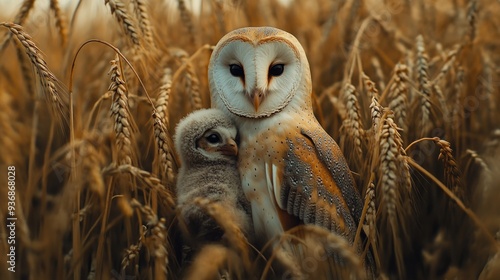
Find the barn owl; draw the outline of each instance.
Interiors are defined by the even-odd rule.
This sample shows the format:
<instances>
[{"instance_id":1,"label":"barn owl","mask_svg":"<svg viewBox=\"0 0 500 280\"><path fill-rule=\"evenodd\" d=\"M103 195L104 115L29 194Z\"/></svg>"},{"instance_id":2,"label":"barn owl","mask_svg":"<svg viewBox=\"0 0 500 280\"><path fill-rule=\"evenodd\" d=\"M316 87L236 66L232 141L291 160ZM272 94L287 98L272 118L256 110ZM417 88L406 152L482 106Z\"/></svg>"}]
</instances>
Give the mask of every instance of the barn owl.
<instances>
[{"instance_id":1,"label":"barn owl","mask_svg":"<svg viewBox=\"0 0 500 280\"><path fill-rule=\"evenodd\" d=\"M236 142L237 131L232 121L222 111L215 109L203 109L194 112L182 119L177 126L174 138L175 146L181 162L176 185L177 202L181 217L186 224L188 229L198 243L202 245L206 243L220 241L224 232L212 218L194 202L197 197L207 198L212 201L216 201L222 205L237 226L247 235L253 230L251 218L250 205L243 192L237 165L238 148Z\"/></svg>"},{"instance_id":2,"label":"barn owl","mask_svg":"<svg viewBox=\"0 0 500 280\"><path fill-rule=\"evenodd\" d=\"M263 237L263 244L294 226L302 223L318 225L344 236L352 245L362 210L361 199L345 159L336 143L323 129L313 114L311 74L307 58L302 46L294 36L284 31L269 27L250 27L235 30L224 36L215 47L210 59L208 74L212 106L222 110L233 119L238 128L240 137L239 150L239 167L243 191L250 202L256 236Z\"/></svg>"}]
</instances>

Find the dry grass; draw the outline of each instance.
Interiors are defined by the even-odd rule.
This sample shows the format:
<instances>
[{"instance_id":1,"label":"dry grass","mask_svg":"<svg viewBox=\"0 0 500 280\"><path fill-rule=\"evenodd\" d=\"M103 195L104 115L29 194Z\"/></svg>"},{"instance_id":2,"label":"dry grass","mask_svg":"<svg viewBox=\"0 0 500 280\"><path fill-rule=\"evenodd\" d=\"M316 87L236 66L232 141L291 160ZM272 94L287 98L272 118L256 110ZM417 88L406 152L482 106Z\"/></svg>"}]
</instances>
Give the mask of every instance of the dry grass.
<instances>
[{"instance_id":1,"label":"dry grass","mask_svg":"<svg viewBox=\"0 0 500 280\"><path fill-rule=\"evenodd\" d=\"M500 214L500 135L498 103L500 99L499 1L469 1L356 1L296 0L285 6L278 0L242 1L216 0L203 2L199 9L192 10L189 1L154 1L132 0L80 1L66 7L63 1L48 0L46 10L31 0L20 1L14 14L0 13L0 161L2 182L7 182L7 166L16 166L16 273L7 271L7 187L0 188L0 279L199 279L200 272L210 278L272 277L282 269L293 268L290 275L332 278L339 277L366 278L360 255L371 253L377 279L499 279ZM241 232L224 218L225 211L206 201L197 202L226 229L226 243L204 247L192 260L185 259L184 231L176 218L174 188L177 164L171 138L176 122L193 110L209 106L207 68L211 48L225 33L237 27L270 25L292 32L303 45L311 64L317 119L340 145L352 170L365 205L354 247L335 235L311 226L296 228L278 238L286 245L272 254L261 254L247 243ZM84 42L95 37L114 45L125 57L117 56L114 50L95 41L82 47L72 68L73 58ZM287 257L285 247L295 248L300 264ZM343 259L343 267L330 260ZM88 18L88 10L98 14Z\"/></svg>"}]
</instances>

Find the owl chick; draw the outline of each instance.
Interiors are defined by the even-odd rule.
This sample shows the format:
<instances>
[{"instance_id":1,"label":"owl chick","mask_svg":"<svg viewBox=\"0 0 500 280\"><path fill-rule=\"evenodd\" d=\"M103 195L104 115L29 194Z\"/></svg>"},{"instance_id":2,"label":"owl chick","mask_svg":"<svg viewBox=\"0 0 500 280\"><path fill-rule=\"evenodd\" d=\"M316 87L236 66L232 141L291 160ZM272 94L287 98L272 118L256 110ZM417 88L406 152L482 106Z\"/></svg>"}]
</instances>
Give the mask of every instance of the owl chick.
<instances>
[{"instance_id":1,"label":"owl chick","mask_svg":"<svg viewBox=\"0 0 500 280\"><path fill-rule=\"evenodd\" d=\"M215 109L203 109L194 112L182 119L177 126L174 139L176 148L181 164L178 175L176 188L178 208L180 209L180 215L197 244L220 241L225 231L205 211L195 204L195 199L199 197L208 199L221 204L227 212L226 213L243 232L248 235L252 229L251 212L250 204L246 198L241 187L240 178L237 166L238 147L236 142L237 130L232 121L219 110Z\"/></svg>"}]
</instances>

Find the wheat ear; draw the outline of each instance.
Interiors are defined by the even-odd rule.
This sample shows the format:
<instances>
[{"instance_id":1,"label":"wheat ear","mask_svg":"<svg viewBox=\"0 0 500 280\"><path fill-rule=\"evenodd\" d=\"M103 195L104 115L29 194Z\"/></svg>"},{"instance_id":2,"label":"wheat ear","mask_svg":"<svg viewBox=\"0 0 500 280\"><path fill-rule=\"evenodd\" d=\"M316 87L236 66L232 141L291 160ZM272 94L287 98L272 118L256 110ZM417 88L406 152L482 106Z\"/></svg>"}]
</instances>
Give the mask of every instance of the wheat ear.
<instances>
[{"instance_id":1,"label":"wheat ear","mask_svg":"<svg viewBox=\"0 0 500 280\"><path fill-rule=\"evenodd\" d=\"M463 201L464 197L461 191L463 190L461 175L461 173L455 160L453 156L453 152L450 143L435 136L433 139L435 144L437 144L440 148L440 152L438 158L440 160L443 162L445 167L444 170L445 181L448 187Z\"/></svg>"},{"instance_id":2,"label":"wheat ear","mask_svg":"<svg viewBox=\"0 0 500 280\"><path fill-rule=\"evenodd\" d=\"M288 267L294 267L301 263L301 257L309 258L312 255L324 255L324 260L328 260L331 269L336 271L334 275L340 278L367 279L364 271L360 257L349 241L342 236L328 230L322 227L310 224L311 225L303 225L295 227L288 231L280 237L281 246L274 249L273 256L268 260L270 261L275 257L282 261L289 261ZM290 237L294 237L306 247L303 250L299 249L293 252L296 259L286 256L292 252L286 252L291 249L288 243ZM300 271L290 271L295 275L299 276L305 274ZM284 256L278 256L281 252ZM295 265L292 261L296 261Z\"/></svg>"},{"instance_id":3,"label":"wheat ear","mask_svg":"<svg viewBox=\"0 0 500 280\"><path fill-rule=\"evenodd\" d=\"M249 267L250 263L249 258L248 242L241 229L235 221L235 217L225 210L222 204L205 198L197 197L194 201L195 204L205 210L224 230L225 234L225 238L227 238L228 242L231 246L238 254L242 259L245 266Z\"/></svg>"},{"instance_id":4,"label":"wheat ear","mask_svg":"<svg viewBox=\"0 0 500 280\"><path fill-rule=\"evenodd\" d=\"M368 237L369 243L367 246L370 245L373 249L374 256L377 267L380 267L379 253L377 245L377 231L376 226L377 216L376 201L376 197L375 186L373 182L370 182L366 191L365 198L365 202L367 206L365 222L363 226L364 230Z\"/></svg>"},{"instance_id":5,"label":"wheat ear","mask_svg":"<svg viewBox=\"0 0 500 280\"><path fill-rule=\"evenodd\" d=\"M145 189L143 190L149 192L156 189L158 198L163 202L167 209L171 209L175 206L175 202L172 194L161 182L157 177L149 172L127 164L117 166L112 164L100 170L103 176L110 176L125 173L131 174L133 177L142 181L147 188L141 186L137 186Z\"/></svg>"},{"instance_id":6,"label":"wheat ear","mask_svg":"<svg viewBox=\"0 0 500 280\"><path fill-rule=\"evenodd\" d=\"M83 157L82 164L83 170L82 174L90 189L94 193L96 193L101 200L101 202L104 202L105 190L105 184L101 172L101 170L105 162L104 155L96 150L94 146L90 144L85 145L86 149Z\"/></svg>"},{"instance_id":7,"label":"wheat ear","mask_svg":"<svg viewBox=\"0 0 500 280\"><path fill-rule=\"evenodd\" d=\"M68 106L65 100L68 94L63 90L57 87L60 83L55 76L49 69L40 51L33 41L29 34L25 33L22 26L12 23L2 22L0 25L9 29L12 34L14 34L19 41L24 47L27 54L31 61L32 66L34 67L36 73L40 79L41 84L45 92L45 97L48 102L54 117L59 120L64 119L68 114Z\"/></svg>"},{"instance_id":8,"label":"wheat ear","mask_svg":"<svg viewBox=\"0 0 500 280\"><path fill-rule=\"evenodd\" d=\"M156 112L158 116L166 126L169 126L169 111L168 111L170 96L172 88L172 69L169 67L164 67L163 74L161 80L161 84L157 98L155 104Z\"/></svg>"},{"instance_id":9,"label":"wheat ear","mask_svg":"<svg viewBox=\"0 0 500 280\"><path fill-rule=\"evenodd\" d=\"M374 96L373 98L372 96L372 100L369 107L371 111L372 127L375 134L377 130L378 131L380 123L381 117L382 119L383 107L378 103L378 99Z\"/></svg>"},{"instance_id":10,"label":"wheat ear","mask_svg":"<svg viewBox=\"0 0 500 280\"><path fill-rule=\"evenodd\" d=\"M195 29L191 15L188 9L187 8L184 0L177 0L178 4L178 7L182 22L186 28L188 32L191 44L192 44L196 45L195 30Z\"/></svg>"},{"instance_id":11,"label":"wheat ear","mask_svg":"<svg viewBox=\"0 0 500 280\"><path fill-rule=\"evenodd\" d=\"M19 11L16 16L14 20L14 23L19 25L23 25L24 24L26 19L33 7L35 2L35 0L24 0ZM7 33L0 44L0 54L6 46L12 35L12 33Z\"/></svg>"},{"instance_id":12,"label":"wheat ear","mask_svg":"<svg viewBox=\"0 0 500 280\"><path fill-rule=\"evenodd\" d=\"M167 236L166 219L162 217L160 219L153 210L147 205L143 205L135 199L133 199L130 204L133 207L139 210L145 218L145 223L147 226L149 232L144 237L142 241L148 248L150 253L154 259L154 280L162 280L166 279L168 262L168 251L165 245Z\"/></svg>"},{"instance_id":13,"label":"wheat ear","mask_svg":"<svg viewBox=\"0 0 500 280\"><path fill-rule=\"evenodd\" d=\"M462 46L458 45L454 47L454 48L447 52L446 57L446 62L445 62L437 76L432 80L432 84L436 84L440 82L447 75L454 65L457 57L458 52L460 51L461 47Z\"/></svg>"},{"instance_id":14,"label":"wheat ear","mask_svg":"<svg viewBox=\"0 0 500 280\"><path fill-rule=\"evenodd\" d=\"M398 63L395 67L393 81L389 89L389 96L391 101L389 102L388 107L394 112L395 116L395 120L399 127L401 127L404 132L408 134L408 128L406 119L406 115L408 107L407 103L408 87L407 85L409 77L408 76L408 68L406 65Z\"/></svg>"},{"instance_id":15,"label":"wheat ear","mask_svg":"<svg viewBox=\"0 0 500 280\"><path fill-rule=\"evenodd\" d=\"M186 81L186 90L190 95L191 99L191 103L193 110L198 110L202 108L203 106L201 97L200 92L200 87L199 85L200 83L192 64L190 63L189 62L186 68L186 73L185 77Z\"/></svg>"},{"instance_id":16,"label":"wheat ear","mask_svg":"<svg viewBox=\"0 0 500 280\"><path fill-rule=\"evenodd\" d=\"M219 270L227 263L230 258L235 258L239 257L233 253L230 249L218 244L210 244L203 247L197 255L190 266L185 279L190 280L200 280L219 279L223 278L218 278Z\"/></svg>"},{"instance_id":17,"label":"wheat ear","mask_svg":"<svg viewBox=\"0 0 500 280\"><path fill-rule=\"evenodd\" d=\"M137 244L133 244L126 248L121 262L121 270L124 271L133 261L138 262L139 255L140 251L142 248L142 241L140 240ZM141 238L142 240L142 235Z\"/></svg>"},{"instance_id":18,"label":"wheat ear","mask_svg":"<svg viewBox=\"0 0 500 280\"><path fill-rule=\"evenodd\" d=\"M425 49L424 41L422 35L418 35L416 39L417 59L416 63L417 71L417 76L419 84L419 90L421 94L420 105L421 111L421 115L422 119L420 120L421 136L425 135L430 127L430 121L431 105L430 101L431 95L431 84L428 77L428 58Z\"/></svg>"},{"instance_id":19,"label":"wheat ear","mask_svg":"<svg viewBox=\"0 0 500 280\"><path fill-rule=\"evenodd\" d=\"M65 47L67 43L68 39L68 24L66 18L60 8L59 1L57 0L50 0L50 7L51 9L54 13L56 21L56 25L59 30L60 38L61 36L61 43L62 47Z\"/></svg>"},{"instance_id":20,"label":"wheat ear","mask_svg":"<svg viewBox=\"0 0 500 280\"><path fill-rule=\"evenodd\" d=\"M185 93L190 95L191 106L193 110L197 110L203 108L199 85L200 83L193 66L192 62L189 58L188 53L181 49L177 49L174 54L180 61L185 67L186 72L184 77L185 87Z\"/></svg>"},{"instance_id":21,"label":"wheat ear","mask_svg":"<svg viewBox=\"0 0 500 280\"><path fill-rule=\"evenodd\" d=\"M118 0L105 0L105 4L108 4L110 8L112 14L114 14L116 19L121 26L124 32L129 38L136 47L140 46L140 38L138 34L137 29L132 19L128 13L126 9L124 4Z\"/></svg>"},{"instance_id":22,"label":"wheat ear","mask_svg":"<svg viewBox=\"0 0 500 280\"><path fill-rule=\"evenodd\" d=\"M392 249L395 255L399 275L404 275L405 269L403 265L404 262L402 252L402 240L406 233L404 221L404 217L408 214L404 207L408 200L408 194L411 189L411 180L409 168L401 136L398 131L399 129L393 119L392 111L386 111L383 115L375 135L375 142L379 144L376 149L374 162L378 162L378 185L380 189L379 193L381 206L379 207L383 221L387 221L388 229L391 234ZM379 107L375 99L373 108Z\"/></svg>"},{"instance_id":23,"label":"wheat ear","mask_svg":"<svg viewBox=\"0 0 500 280\"><path fill-rule=\"evenodd\" d=\"M353 143L356 162L361 160L363 151L362 150L362 137L364 136L364 132L361 120L360 112L357 98L353 84L346 84L343 89L341 94L345 104L347 114L346 115L346 119L343 120L343 124L342 126Z\"/></svg>"},{"instance_id":24,"label":"wheat ear","mask_svg":"<svg viewBox=\"0 0 500 280\"><path fill-rule=\"evenodd\" d=\"M476 35L477 23L478 4L478 0L472 0L468 2L467 15L467 19L469 23L470 27L469 34L469 38L468 38L471 43L474 41Z\"/></svg>"},{"instance_id":25,"label":"wheat ear","mask_svg":"<svg viewBox=\"0 0 500 280\"><path fill-rule=\"evenodd\" d=\"M111 82L108 91L113 92L111 110L111 115L114 120L114 128L116 136L116 145L118 153L118 158L116 159L119 164L132 164L133 160L133 151L132 146L133 130L128 105L128 92L121 74L119 55L116 55L114 60L111 61L111 67L109 71Z\"/></svg>"},{"instance_id":26,"label":"wheat ear","mask_svg":"<svg viewBox=\"0 0 500 280\"><path fill-rule=\"evenodd\" d=\"M23 50L24 49L23 45L20 42L16 41L16 53L21 70L23 78L25 83L26 89L28 94L31 94L35 92L35 88L33 87L35 83L33 76L32 69L31 60L26 57Z\"/></svg>"},{"instance_id":27,"label":"wheat ear","mask_svg":"<svg viewBox=\"0 0 500 280\"><path fill-rule=\"evenodd\" d=\"M149 46L154 46L153 28L150 22L148 13L145 1L143 0L134 0L133 2L136 15L137 19L138 19L139 27L142 32L144 38L146 42Z\"/></svg>"},{"instance_id":28,"label":"wheat ear","mask_svg":"<svg viewBox=\"0 0 500 280\"><path fill-rule=\"evenodd\" d=\"M386 85L384 81L385 80L384 73L381 67L381 65L379 59L375 56L374 55L371 59L371 63L375 70L375 74L379 82L378 82L380 90L383 92L385 89Z\"/></svg>"},{"instance_id":29,"label":"wheat ear","mask_svg":"<svg viewBox=\"0 0 500 280\"><path fill-rule=\"evenodd\" d=\"M160 159L160 163L161 177L165 175L170 186L172 186L175 181L175 175L177 172L177 165L174 152L172 140L170 135L161 117L157 113L153 113L154 129L155 140L157 145L158 153Z\"/></svg>"}]
</instances>

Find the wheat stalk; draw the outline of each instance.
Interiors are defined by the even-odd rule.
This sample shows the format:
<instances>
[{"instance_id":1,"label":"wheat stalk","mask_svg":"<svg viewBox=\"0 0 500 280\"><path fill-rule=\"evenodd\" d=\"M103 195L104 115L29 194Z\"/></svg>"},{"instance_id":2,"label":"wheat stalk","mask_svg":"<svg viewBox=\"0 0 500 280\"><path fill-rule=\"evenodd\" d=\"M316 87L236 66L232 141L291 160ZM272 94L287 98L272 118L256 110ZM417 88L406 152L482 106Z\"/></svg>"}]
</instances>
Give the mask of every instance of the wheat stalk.
<instances>
[{"instance_id":1,"label":"wheat stalk","mask_svg":"<svg viewBox=\"0 0 500 280\"><path fill-rule=\"evenodd\" d=\"M149 233L141 236L142 243L145 243L154 259L154 275L156 280L161 280L166 279L168 262L168 251L165 245L167 235L166 220L165 218L159 218L148 205L144 205L134 199L131 202L131 206L138 209L145 217L145 221L147 225ZM128 261L129 258L123 260ZM123 266L123 261L122 262L122 268Z\"/></svg>"},{"instance_id":2,"label":"wheat stalk","mask_svg":"<svg viewBox=\"0 0 500 280\"><path fill-rule=\"evenodd\" d=\"M153 28L150 22L146 4L143 0L134 0L133 2L136 15L138 19L139 27L141 30L143 35L146 42L149 46L155 46L153 35Z\"/></svg>"},{"instance_id":3,"label":"wheat stalk","mask_svg":"<svg viewBox=\"0 0 500 280\"><path fill-rule=\"evenodd\" d=\"M482 71L482 77L480 80L481 85L485 96L485 100L489 103L487 106L489 110L484 110L486 114L486 119L492 120L495 119L495 112L497 112L497 102L495 94L495 84L494 86L495 80L494 72L495 67L491 60L490 56L487 54L483 54L483 62L485 65Z\"/></svg>"},{"instance_id":4,"label":"wheat stalk","mask_svg":"<svg viewBox=\"0 0 500 280\"><path fill-rule=\"evenodd\" d=\"M366 216L363 228L365 232L368 237L369 242L368 243L372 246L377 267L380 267L379 254L380 253L377 249L377 233L376 226L377 216L376 199L375 186L372 180L370 182L367 189L365 194Z\"/></svg>"},{"instance_id":5,"label":"wheat stalk","mask_svg":"<svg viewBox=\"0 0 500 280\"><path fill-rule=\"evenodd\" d=\"M445 181L448 187L457 195L461 199L465 198L461 192L463 189L461 177L461 173L458 168L458 166L453 156L453 155L450 143L437 137L433 138L435 144L440 147L440 152L438 158L440 160L444 163L445 167L444 172L445 177Z\"/></svg>"},{"instance_id":6,"label":"wheat stalk","mask_svg":"<svg viewBox=\"0 0 500 280\"><path fill-rule=\"evenodd\" d=\"M224 236L228 241L231 246L238 254L241 258L244 266L248 267L250 266L248 246L248 242L242 230L235 219L235 217L225 210L223 205L218 202L212 201L206 198L197 197L194 201L194 204L200 207L206 211L221 227L225 232Z\"/></svg>"},{"instance_id":7,"label":"wheat stalk","mask_svg":"<svg viewBox=\"0 0 500 280\"><path fill-rule=\"evenodd\" d=\"M384 204L387 208L387 214L390 220L396 221L396 210L399 198L399 189L397 185L398 166L397 162L397 158L399 155L399 150L402 146L397 128L392 119L389 113L382 121L379 134L377 135L377 139L380 146L379 159L379 170L382 190L381 195Z\"/></svg>"},{"instance_id":8,"label":"wheat stalk","mask_svg":"<svg viewBox=\"0 0 500 280\"><path fill-rule=\"evenodd\" d=\"M378 131L380 123L381 117L382 119L383 108L378 102L377 98L374 96L373 95L369 108L370 106L371 113L372 125L374 133L376 133L376 131Z\"/></svg>"},{"instance_id":9,"label":"wheat stalk","mask_svg":"<svg viewBox=\"0 0 500 280\"><path fill-rule=\"evenodd\" d=\"M117 0L105 0L104 2L109 5L111 13L114 14L116 19L121 26L124 32L136 47L140 47L140 38L136 27L125 6L121 1Z\"/></svg>"},{"instance_id":10,"label":"wheat stalk","mask_svg":"<svg viewBox=\"0 0 500 280\"><path fill-rule=\"evenodd\" d=\"M158 116L167 127L169 126L169 110L168 110L171 91L172 83L172 71L170 67L164 67L163 74L161 80L161 85L158 96L156 100L155 105L156 111Z\"/></svg>"},{"instance_id":11,"label":"wheat stalk","mask_svg":"<svg viewBox=\"0 0 500 280\"><path fill-rule=\"evenodd\" d=\"M139 257L139 253L142 247L142 242L138 242L138 244L133 244L129 246L129 247L125 249L125 252L121 262L121 268L123 272L130 265L132 261L136 261ZM142 235L141 238L142 240Z\"/></svg>"},{"instance_id":12,"label":"wheat stalk","mask_svg":"<svg viewBox=\"0 0 500 280\"><path fill-rule=\"evenodd\" d=\"M22 143L22 131L19 131L19 126L20 124L15 121L17 113L14 109L12 99L12 95L6 91L0 89L0 100L3 100L0 103L0 131L2 131L2 137L0 137L0 145L5 152L0 153L0 159L2 163L9 164L18 164L22 162L23 153L16 153L13 151L19 151L19 144ZM6 187L1 191L5 191L5 197L7 197L7 193L8 189Z\"/></svg>"},{"instance_id":13,"label":"wheat stalk","mask_svg":"<svg viewBox=\"0 0 500 280\"><path fill-rule=\"evenodd\" d=\"M349 262L352 266L352 268L361 268L361 262L359 257L349 242L343 237L339 235L335 234L328 230L324 228L318 226L312 225L303 225L301 227L304 232L314 235L319 238L325 240L325 248L329 248L335 250L335 252L339 253L341 257ZM362 273L357 275L360 276L363 274L363 269L356 271Z\"/></svg>"},{"instance_id":14,"label":"wheat stalk","mask_svg":"<svg viewBox=\"0 0 500 280\"><path fill-rule=\"evenodd\" d=\"M157 224L155 224L151 231L152 235L152 255L155 260L155 279L158 280L167 279L168 255L168 251L166 246L165 246L167 234L166 222L166 218L160 218Z\"/></svg>"},{"instance_id":15,"label":"wheat stalk","mask_svg":"<svg viewBox=\"0 0 500 280\"><path fill-rule=\"evenodd\" d=\"M130 164L134 162L133 157L132 141L133 136L132 120L130 116L128 105L128 92L121 74L119 55L116 55L114 60L111 61L111 66L109 73L111 81L108 91L113 92L111 110L111 115L114 120L114 128L116 136L116 145L118 153L117 163L121 164Z\"/></svg>"},{"instance_id":16,"label":"wheat stalk","mask_svg":"<svg viewBox=\"0 0 500 280\"><path fill-rule=\"evenodd\" d=\"M191 105L193 109L194 110L198 110L202 108L203 108L202 101L200 93L200 89L199 82L198 78L191 63L188 63L186 70L185 80L186 86L186 92L190 94L191 99Z\"/></svg>"},{"instance_id":17,"label":"wheat stalk","mask_svg":"<svg viewBox=\"0 0 500 280\"><path fill-rule=\"evenodd\" d=\"M360 161L362 157L362 137L364 136L364 132L362 124L360 115L358 102L354 86L351 84L346 84L341 92L343 101L344 100L347 113L342 125L343 130L345 131L353 143L356 162Z\"/></svg>"},{"instance_id":18,"label":"wheat stalk","mask_svg":"<svg viewBox=\"0 0 500 280\"><path fill-rule=\"evenodd\" d=\"M434 182L438 185L438 186L452 201L456 203L456 204L474 223L477 227L487 239L491 247L491 249L497 252L500 250L500 246L491 233L485 226L483 222L479 218L472 210L466 207L461 199L460 199L432 174L413 160L413 159L409 158L408 163L417 170L421 172L426 176L430 178Z\"/></svg>"},{"instance_id":19,"label":"wheat stalk","mask_svg":"<svg viewBox=\"0 0 500 280\"><path fill-rule=\"evenodd\" d=\"M349 13L344 25L345 27L343 31L343 38L345 43L346 41L346 44L351 44L352 40L352 34L354 34L354 30L352 28L355 22L356 16L358 12L362 5L361 6L361 1L357 0L352 0L354 1L349 1L351 5L349 7Z\"/></svg>"},{"instance_id":20,"label":"wheat stalk","mask_svg":"<svg viewBox=\"0 0 500 280\"><path fill-rule=\"evenodd\" d=\"M468 2L467 15L467 19L470 26L469 34L469 40L472 44L476 36L477 22L478 4L477 0L472 0Z\"/></svg>"},{"instance_id":21,"label":"wheat stalk","mask_svg":"<svg viewBox=\"0 0 500 280\"><path fill-rule=\"evenodd\" d=\"M54 13L56 21L56 25L59 30L59 32L61 39L61 44L63 48L66 46L68 39L68 32L67 21L63 13L60 8L59 1L57 0L50 0L50 8Z\"/></svg>"},{"instance_id":22,"label":"wheat stalk","mask_svg":"<svg viewBox=\"0 0 500 280\"><path fill-rule=\"evenodd\" d=\"M395 120L399 127L401 127L404 132L408 133L408 128L406 119L408 106L407 103L408 88L407 83L409 78L408 73L408 68L406 65L398 63L395 67L393 81L389 89L389 97L391 101L389 102L388 107L394 112L395 116Z\"/></svg>"},{"instance_id":23,"label":"wheat stalk","mask_svg":"<svg viewBox=\"0 0 500 280\"><path fill-rule=\"evenodd\" d=\"M33 7L35 2L35 0L24 0L19 11L16 16L13 22L17 24L22 26L25 22L25 21ZM12 33L7 33L0 44L0 53L3 51L6 46L12 35Z\"/></svg>"},{"instance_id":24,"label":"wheat stalk","mask_svg":"<svg viewBox=\"0 0 500 280\"><path fill-rule=\"evenodd\" d=\"M1 22L0 25L9 29L12 34L16 36L16 37L23 46L40 80L40 82L45 92L45 97L48 102L54 117L59 120L64 119L68 114L68 107L65 101L67 95L65 91L61 89L58 89L56 85L59 85L59 81L49 69L40 51L29 35L30 34L25 33L22 26L13 23Z\"/></svg>"},{"instance_id":25,"label":"wheat stalk","mask_svg":"<svg viewBox=\"0 0 500 280\"><path fill-rule=\"evenodd\" d=\"M461 45L458 45L454 47L454 48L447 52L446 57L446 61L445 63L438 74L432 81L433 85L437 84L442 81L443 78L447 75L454 65L456 61L457 55L461 49Z\"/></svg>"},{"instance_id":26,"label":"wheat stalk","mask_svg":"<svg viewBox=\"0 0 500 280\"><path fill-rule=\"evenodd\" d=\"M239 258L231 250L221 245L215 244L210 244L203 247L197 255L190 267L184 279L193 280L205 280L214 279L218 276L220 268L231 258Z\"/></svg>"},{"instance_id":27,"label":"wheat stalk","mask_svg":"<svg viewBox=\"0 0 500 280\"><path fill-rule=\"evenodd\" d=\"M199 84L200 84L192 63L188 56L187 52L181 49L177 49L174 51L174 55L185 67L186 72L184 77L185 87L185 93L192 97L190 98L192 110L198 110L203 107L200 92Z\"/></svg>"},{"instance_id":28,"label":"wheat stalk","mask_svg":"<svg viewBox=\"0 0 500 280\"><path fill-rule=\"evenodd\" d=\"M16 41L16 53L20 66L23 78L25 82L26 90L28 94L35 92L35 88L32 86L36 83L33 79L33 75L31 61L25 56L23 51L24 47L23 46L20 42Z\"/></svg>"},{"instance_id":29,"label":"wheat stalk","mask_svg":"<svg viewBox=\"0 0 500 280\"><path fill-rule=\"evenodd\" d=\"M384 81L385 79L384 74L381 68L381 65L379 59L375 56L371 58L371 63L375 70L375 73L377 78L379 82L379 87L382 92L383 92L386 86L385 82Z\"/></svg>"},{"instance_id":30,"label":"wheat stalk","mask_svg":"<svg viewBox=\"0 0 500 280\"><path fill-rule=\"evenodd\" d=\"M446 99L445 95L442 90L440 86L437 84L433 84L432 87L433 91L435 92L439 102L441 110L445 120L448 120L449 116L450 118L449 106Z\"/></svg>"},{"instance_id":31,"label":"wheat stalk","mask_svg":"<svg viewBox=\"0 0 500 280\"><path fill-rule=\"evenodd\" d=\"M450 113L451 117L451 121L450 119L447 120L451 123L450 130L451 128L450 134L454 140L455 145L459 148L463 141L461 137L458 129L465 127L465 121L464 117L466 108L463 106L465 91L463 87L465 80L465 75L463 67L459 67L456 74L456 81L453 86L454 86L454 95L451 97L455 99L455 103Z\"/></svg>"},{"instance_id":32,"label":"wheat stalk","mask_svg":"<svg viewBox=\"0 0 500 280\"><path fill-rule=\"evenodd\" d=\"M144 183L148 188L143 189L147 191L156 190L159 197L161 201L165 203L168 209L172 209L175 205L174 198L172 194L161 182L158 178L149 172L127 164L117 166L112 164L100 170L103 176L108 176L115 175L123 173L130 173L133 177L138 179Z\"/></svg>"},{"instance_id":33,"label":"wheat stalk","mask_svg":"<svg viewBox=\"0 0 500 280\"><path fill-rule=\"evenodd\" d=\"M102 202L104 201L105 191L105 184L101 172L102 167L104 163L104 155L95 149L94 146L89 144L90 145L86 145L86 150L84 155L82 155L83 159L82 165L83 169L82 176L84 173L84 178L86 178L87 183L91 191L98 195Z\"/></svg>"},{"instance_id":34,"label":"wheat stalk","mask_svg":"<svg viewBox=\"0 0 500 280\"><path fill-rule=\"evenodd\" d=\"M365 89L367 90L368 94L368 96L373 97L379 98L379 93L377 88L376 87L375 83L371 80L369 76L368 76L364 73L362 73L362 79L364 83Z\"/></svg>"},{"instance_id":35,"label":"wheat stalk","mask_svg":"<svg viewBox=\"0 0 500 280\"><path fill-rule=\"evenodd\" d=\"M475 150L467 149L465 152L466 155L470 156L474 163L480 166L483 171L487 174L487 177L490 177L492 172L489 166L481 156ZM470 168L466 167L465 170L467 170Z\"/></svg>"},{"instance_id":36,"label":"wheat stalk","mask_svg":"<svg viewBox=\"0 0 500 280\"><path fill-rule=\"evenodd\" d=\"M411 179L401 136L398 131L398 127L393 120L393 116L391 111L387 111L380 121L379 128L374 141L379 144L375 153L378 160L378 182L381 205L379 208L383 219L387 219L388 225L388 230L391 234L392 238L392 249L395 254L397 268L399 275L404 275L405 270L402 249L403 245L402 241L406 232L406 227L403 219L409 214L404 207L408 200L408 192L411 188Z\"/></svg>"},{"instance_id":37,"label":"wheat stalk","mask_svg":"<svg viewBox=\"0 0 500 280\"><path fill-rule=\"evenodd\" d=\"M222 34L226 34L227 32L226 27L227 25L225 19L225 13L226 15L225 6L226 2L221 0L217 0L211 2L213 6L215 6L215 14L219 28L219 30Z\"/></svg>"},{"instance_id":38,"label":"wheat stalk","mask_svg":"<svg viewBox=\"0 0 500 280\"><path fill-rule=\"evenodd\" d=\"M191 17L191 14L187 8L184 0L177 0L178 5L178 9L181 17L181 20L188 32L190 40L190 43L196 46L197 46L197 41L195 35L195 29L193 21Z\"/></svg>"},{"instance_id":39,"label":"wheat stalk","mask_svg":"<svg viewBox=\"0 0 500 280\"><path fill-rule=\"evenodd\" d=\"M430 101L431 95L431 84L428 77L428 58L425 49L424 41L422 35L418 35L416 39L417 61L416 60L417 73L417 77L419 84L419 91L421 94L420 104L421 114L422 119L420 121L420 135L422 136L426 134L430 127L430 115L431 105Z\"/></svg>"},{"instance_id":40,"label":"wheat stalk","mask_svg":"<svg viewBox=\"0 0 500 280\"><path fill-rule=\"evenodd\" d=\"M165 175L170 186L175 182L175 175L177 172L177 164L175 159L173 145L172 140L170 134L167 129L161 118L157 113L153 113L154 129L155 140L157 145L158 153L160 159L161 173L161 177Z\"/></svg>"},{"instance_id":41,"label":"wheat stalk","mask_svg":"<svg viewBox=\"0 0 500 280\"><path fill-rule=\"evenodd\" d=\"M295 267L304 259L319 255L324 255L323 259L326 257L332 260L330 269L336 270L334 275L342 278L347 277L355 279L365 279L366 277L360 257L349 241L343 237L322 227L310 224L311 225L302 225L295 227L288 231L279 238L282 245L274 249L273 255L267 262L271 262L273 257L277 257L280 261L289 261L288 267ZM286 255L289 254L287 246L292 235L304 236L299 239L305 248L294 253L297 263L289 262L295 260ZM305 273L296 271L291 273L298 276ZM280 257L279 254L285 254Z\"/></svg>"},{"instance_id":42,"label":"wheat stalk","mask_svg":"<svg viewBox=\"0 0 500 280\"><path fill-rule=\"evenodd\" d=\"M479 166L479 169L477 177L480 177L483 187L481 191L481 200L487 200L486 196L495 190L491 187L493 180L493 173L490 167L486 161L475 151L470 149L466 149L465 154L470 158L467 162L466 166L463 168L465 177L472 175L473 165Z\"/></svg>"}]
</instances>

